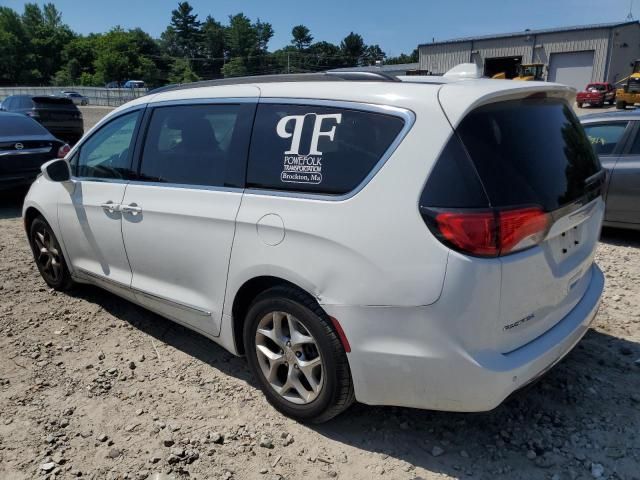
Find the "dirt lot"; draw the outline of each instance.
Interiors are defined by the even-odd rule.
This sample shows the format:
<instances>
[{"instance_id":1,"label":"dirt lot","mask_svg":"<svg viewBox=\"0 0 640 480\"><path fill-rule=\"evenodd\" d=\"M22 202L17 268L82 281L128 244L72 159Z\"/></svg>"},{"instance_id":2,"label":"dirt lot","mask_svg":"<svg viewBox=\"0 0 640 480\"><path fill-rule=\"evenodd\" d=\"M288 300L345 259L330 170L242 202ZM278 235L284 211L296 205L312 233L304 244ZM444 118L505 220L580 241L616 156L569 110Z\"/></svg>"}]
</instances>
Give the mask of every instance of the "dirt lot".
<instances>
[{"instance_id":1,"label":"dirt lot","mask_svg":"<svg viewBox=\"0 0 640 480\"><path fill-rule=\"evenodd\" d=\"M85 132L91 128L102 118L108 113L114 109L112 107L92 106L83 106L79 108L83 115L84 126Z\"/></svg>"},{"instance_id":2,"label":"dirt lot","mask_svg":"<svg viewBox=\"0 0 640 480\"><path fill-rule=\"evenodd\" d=\"M405 479L465 478L476 479L640 479L640 233L605 231L597 258L607 277L607 291L593 329L571 354L530 390L518 394L493 412L478 414L456 414L354 405L346 414L323 426L302 426L282 416L269 406L248 373L244 360L231 356L211 341L95 287L80 287L70 295L53 292L41 281L26 242L19 211L21 194L0 195L0 479L64 478L125 479L278 479L282 478Z\"/></svg>"}]
</instances>

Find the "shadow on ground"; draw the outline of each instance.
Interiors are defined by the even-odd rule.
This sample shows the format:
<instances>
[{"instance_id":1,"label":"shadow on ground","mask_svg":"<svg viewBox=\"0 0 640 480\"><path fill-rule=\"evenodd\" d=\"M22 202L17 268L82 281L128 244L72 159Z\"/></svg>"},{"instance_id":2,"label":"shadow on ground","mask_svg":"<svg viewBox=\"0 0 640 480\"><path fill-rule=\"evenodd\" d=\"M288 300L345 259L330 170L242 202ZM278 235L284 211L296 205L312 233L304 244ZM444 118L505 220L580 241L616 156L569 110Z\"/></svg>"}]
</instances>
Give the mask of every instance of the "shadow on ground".
<instances>
[{"instance_id":1,"label":"shadow on ground","mask_svg":"<svg viewBox=\"0 0 640 480\"><path fill-rule=\"evenodd\" d=\"M640 231L612 228L607 227L602 230L600 241L607 244L620 246L635 247L640 247Z\"/></svg>"},{"instance_id":2,"label":"shadow on ground","mask_svg":"<svg viewBox=\"0 0 640 480\"><path fill-rule=\"evenodd\" d=\"M21 216L21 211L24 199L28 189L13 189L6 191L0 191L0 220L7 219L17 218Z\"/></svg>"},{"instance_id":3,"label":"shadow on ground","mask_svg":"<svg viewBox=\"0 0 640 480\"><path fill-rule=\"evenodd\" d=\"M640 344L591 330L572 352L536 384L515 394L502 405L491 412L470 414L424 411L393 407L374 407L356 404L349 411L328 423L308 426L326 438L359 449L380 454L380 459L400 461L433 472L445 473L454 477L491 478L545 478L547 473L562 472L573 469L589 477L590 462L611 462L606 453L611 448L629 449L628 462L633 462L632 454L635 432L640 425L640 414L629 393L640 391L639 368L632 363L640 356ZM224 374L234 376L257 388L243 359L233 356L211 341L200 335L96 287L80 286L73 294L99 306L147 334L217 369ZM576 460L573 454L562 453L568 442L572 442L570 452L577 451L589 460ZM613 395L619 383L628 385L629 395ZM434 447L441 448L444 453L433 456ZM624 467L624 460L616 460L618 469ZM528 453L535 452L536 459L526 458Z\"/></svg>"}]
</instances>

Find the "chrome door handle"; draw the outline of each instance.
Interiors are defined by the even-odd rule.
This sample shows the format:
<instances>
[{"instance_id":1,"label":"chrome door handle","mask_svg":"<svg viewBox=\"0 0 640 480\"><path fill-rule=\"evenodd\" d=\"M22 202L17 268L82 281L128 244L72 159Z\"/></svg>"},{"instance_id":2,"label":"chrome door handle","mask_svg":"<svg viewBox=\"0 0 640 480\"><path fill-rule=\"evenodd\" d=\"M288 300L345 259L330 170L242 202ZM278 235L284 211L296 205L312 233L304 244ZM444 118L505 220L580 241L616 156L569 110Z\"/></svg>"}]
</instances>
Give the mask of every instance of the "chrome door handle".
<instances>
[{"instance_id":1,"label":"chrome door handle","mask_svg":"<svg viewBox=\"0 0 640 480\"><path fill-rule=\"evenodd\" d=\"M103 209L112 214L120 210L120 205L115 203L112 201L107 201L107 202L100 205Z\"/></svg>"},{"instance_id":2,"label":"chrome door handle","mask_svg":"<svg viewBox=\"0 0 640 480\"><path fill-rule=\"evenodd\" d=\"M126 205L121 205L120 210L125 213L130 213L133 215L137 215L137 214L142 212L142 208L137 205L137 204L133 203L132 204Z\"/></svg>"}]
</instances>

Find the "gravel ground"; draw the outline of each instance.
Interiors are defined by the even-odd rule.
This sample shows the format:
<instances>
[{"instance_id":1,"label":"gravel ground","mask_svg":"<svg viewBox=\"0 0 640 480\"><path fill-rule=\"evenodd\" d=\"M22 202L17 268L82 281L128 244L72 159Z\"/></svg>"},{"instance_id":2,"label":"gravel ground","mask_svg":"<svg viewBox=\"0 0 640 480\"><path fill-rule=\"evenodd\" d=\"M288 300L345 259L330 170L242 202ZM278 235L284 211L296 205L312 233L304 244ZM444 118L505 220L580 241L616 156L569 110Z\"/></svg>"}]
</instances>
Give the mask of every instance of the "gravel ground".
<instances>
[{"instance_id":1,"label":"gravel ground","mask_svg":"<svg viewBox=\"0 0 640 480\"><path fill-rule=\"evenodd\" d=\"M123 479L279 479L283 478L406 479L466 478L475 479L640 479L640 233L605 230L596 256L607 277L606 295L593 327L576 349L537 383L488 414L459 414L357 405L325 426L306 426L293 422L271 408L253 382L243 359L233 357L212 342L173 323L97 288L82 286L69 295L51 291L40 278L29 251L19 216L21 193L0 196L0 479L64 478Z\"/></svg>"}]
</instances>

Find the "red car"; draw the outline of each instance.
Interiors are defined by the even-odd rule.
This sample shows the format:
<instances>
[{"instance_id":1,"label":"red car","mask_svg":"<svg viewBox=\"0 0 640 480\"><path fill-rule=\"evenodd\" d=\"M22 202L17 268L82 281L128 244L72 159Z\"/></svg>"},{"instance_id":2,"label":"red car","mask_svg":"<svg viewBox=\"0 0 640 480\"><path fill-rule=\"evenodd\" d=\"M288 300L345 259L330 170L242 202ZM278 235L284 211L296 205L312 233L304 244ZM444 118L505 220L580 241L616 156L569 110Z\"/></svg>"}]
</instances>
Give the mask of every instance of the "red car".
<instances>
[{"instance_id":1,"label":"red car","mask_svg":"<svg viewBox=\"0 0 640 480\"><path fill-rule=\"evenodd\" d=\"M612 105L615 103L616 95L616 88L610 83L599 82L597 83L592 83L588 84L585 90L577 93L576 100L577 105L581 108L586 102L592 106L597 106L602 107L606 103Z\"/></svg>"}]
</instances>

